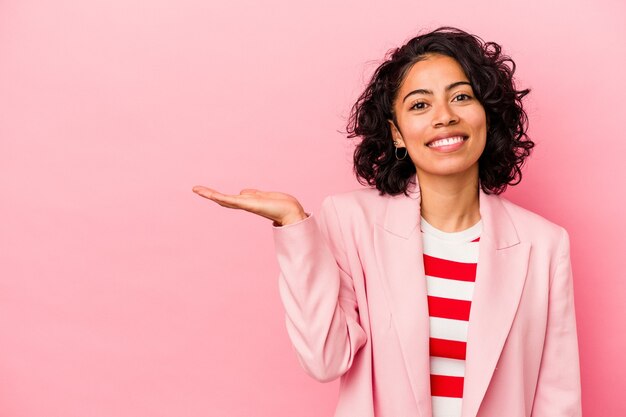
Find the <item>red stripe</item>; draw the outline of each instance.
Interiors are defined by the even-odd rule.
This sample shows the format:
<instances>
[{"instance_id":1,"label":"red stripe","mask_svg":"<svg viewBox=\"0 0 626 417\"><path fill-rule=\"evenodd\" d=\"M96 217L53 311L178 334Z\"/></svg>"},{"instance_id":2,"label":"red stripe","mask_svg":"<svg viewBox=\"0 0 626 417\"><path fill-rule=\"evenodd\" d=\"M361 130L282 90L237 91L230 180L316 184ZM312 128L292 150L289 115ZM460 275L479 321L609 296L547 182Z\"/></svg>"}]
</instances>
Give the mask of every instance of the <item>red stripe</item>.
<instances>
[{"instance_id":1,"label":"red stripe","mask_svg":"<svg viewBox=\"0 0 626 417\"><path fill-rule=\"evenodd\" d=\"M477 237L477 238L471 241L472 242L479 242L480 241L480 237Z\"/></svg>"},{"instance_id":2,"label":"red stripe","mask_svg":"<svg viewBox=\"0 0 626 417\"><path fill-rule=\"evenodd\" d=\"M423 254L424 262L425 274L431 276L435 277L452 279L472 282L475 281L477 264L475 263L466 263L451 261Z\"/></svg>"},{"instance_id":3,"label":"red stripe","mask_svg":"<svg viewBox=\"0 0 626 417\"><path fill-rule=\"evenodd\" d=\"M463 386L464 378L455 376L432 375L430 376L431 388L431 396L436 396L462 398L463 396Z\"/></svg>"},{"instance_id":4,"label":"red stripe","mask_svg":"<svg viewBox=\"0 0 626 417\"><path fill-rule=\"evenodd\" d=\"M469 321L471 302L466 300L461 300L438 297L432 296L428 296L429 315L432 317Z\"/></svg>"},{"instance_id":5,"label":"red stripe","mask_svg":"<svg viewBox=\"0 0 626 417\"><path fill-rule=\"evenodd\" d=\"M430 355L435 356L455 359L466 360L466 342L442 339L434 338L430 338Z\"/></svg>"}]
</instances>

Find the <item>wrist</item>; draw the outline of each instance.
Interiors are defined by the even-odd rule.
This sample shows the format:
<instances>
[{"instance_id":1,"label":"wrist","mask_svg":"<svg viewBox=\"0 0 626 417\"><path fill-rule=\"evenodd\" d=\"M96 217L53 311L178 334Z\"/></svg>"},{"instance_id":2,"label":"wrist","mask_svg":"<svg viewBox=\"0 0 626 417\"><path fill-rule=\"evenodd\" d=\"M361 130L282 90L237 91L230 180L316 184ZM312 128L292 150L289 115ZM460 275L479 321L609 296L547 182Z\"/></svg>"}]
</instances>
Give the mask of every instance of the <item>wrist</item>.
<instances>
[{"instance_id":1,"label":"wrist","mask_svg":"<svg viewBox=\"0 0 626 417\"><path fill-rule=\"evenodd\" d=\"M298 212L292 215L289 215L279 221L277 225L280 226L284 226L295 223L299 222L309 217L309 215L303 211Z\"/></svg>"}]
</instances>

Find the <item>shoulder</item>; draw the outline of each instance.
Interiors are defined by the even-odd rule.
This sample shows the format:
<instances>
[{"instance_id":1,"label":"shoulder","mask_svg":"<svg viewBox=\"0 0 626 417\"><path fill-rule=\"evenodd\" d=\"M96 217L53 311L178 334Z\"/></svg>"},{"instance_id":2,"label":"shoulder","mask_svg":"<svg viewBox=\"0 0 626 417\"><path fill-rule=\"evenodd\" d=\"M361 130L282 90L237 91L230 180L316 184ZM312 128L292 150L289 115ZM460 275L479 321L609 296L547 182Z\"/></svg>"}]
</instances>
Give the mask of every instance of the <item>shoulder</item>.
<instances>
[{"instance_id":1,"label":"shoulder","mask_svg":"<svg viewBox=\"0 0 626 417\"><path fill-rule=\"evenodd\" d=\"M553 248L564 245L564 241L568 241L569 237L565 228L535 212L510 201L506 198L501 196L493 196L499 199L513 223L521 241L531 242L535 244L541 243Z\"/></svg>"},{"instance_id":2,"label":"shoulder","mask_svg":"<svg viewBox=\"0 0 626 417\"><path fill-rule=\"evenodd\" d=\"M382 196L376 188L361 188L326 196L322 203L322 210L325 211L331 209L336 210L338 216L353 216L361 214L372 215L384 208L385 202L390 196Z\"/></svg>"},{"instance_id":3,"label":"shoulder","mask_svg":"<svg viewBox=\"0 0 626 417\"><path fill-rule=\"evenodd\" d=\"M377 221L384 216L387 201L390 197L387 195L381 195L377 189L373 188L361 188L330 195L323 200L321 208L320 216L325 223L334 223L336 227L341 229L347 235L360 236L370 230Z\"/></svg>"},{"instance_id":4,"label":"shoulder","mask_svg":"<svg viewBox=\"0 0 626 417\"><path fill-rule=\"evenodd\" d=\"M363 205L380 203L385 200L388 196L381 196L379 191L375 188L370 187L364 188L355 189L334 194L327 196L324 200L333 200L334 204L351 205Z\"/></svg>"}]
</instances>

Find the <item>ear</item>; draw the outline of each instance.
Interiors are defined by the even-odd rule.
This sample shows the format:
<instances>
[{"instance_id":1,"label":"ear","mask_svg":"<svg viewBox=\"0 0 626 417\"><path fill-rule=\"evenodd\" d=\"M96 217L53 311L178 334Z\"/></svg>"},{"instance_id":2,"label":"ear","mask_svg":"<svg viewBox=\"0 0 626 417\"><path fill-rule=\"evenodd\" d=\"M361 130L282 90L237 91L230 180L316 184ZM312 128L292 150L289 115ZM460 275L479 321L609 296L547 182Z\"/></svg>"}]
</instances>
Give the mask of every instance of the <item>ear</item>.
<instances>
[{"instance_id":1,"label":"ear","mask_svg":"<svg viewBox=\"0 0 626 417\"><path fill-rule=\"evenodd\" d=\"M390 128L391 136L393 140L396 144L395 146L398 147L406 147L401 134L399 130L393 121L388 119L388 121Z\"/></svg>"}]
</instances>

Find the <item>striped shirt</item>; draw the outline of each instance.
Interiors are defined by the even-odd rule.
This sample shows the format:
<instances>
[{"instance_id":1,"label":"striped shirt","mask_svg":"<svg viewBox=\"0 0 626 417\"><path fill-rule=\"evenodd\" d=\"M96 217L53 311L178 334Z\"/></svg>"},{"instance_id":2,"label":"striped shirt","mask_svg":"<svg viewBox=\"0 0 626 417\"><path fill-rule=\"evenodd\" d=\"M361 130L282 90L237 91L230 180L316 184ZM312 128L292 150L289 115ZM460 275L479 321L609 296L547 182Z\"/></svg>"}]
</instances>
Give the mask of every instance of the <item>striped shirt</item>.
<instances>
[{"instance_id":1,"label":"striped shirt","mask_svg":"<svg viewBox=\"0 0 626 417\"><path fill-rule=\"evenodd\" d=\"M448 233L435 228L422 217L421 224L424 264L427 288L430 329L430 373L432 408L432 417L461 417L466 347L469 317L476 273L480 235L482 231L482 220L464 231Z\"/></svg>"}]
</instances>

